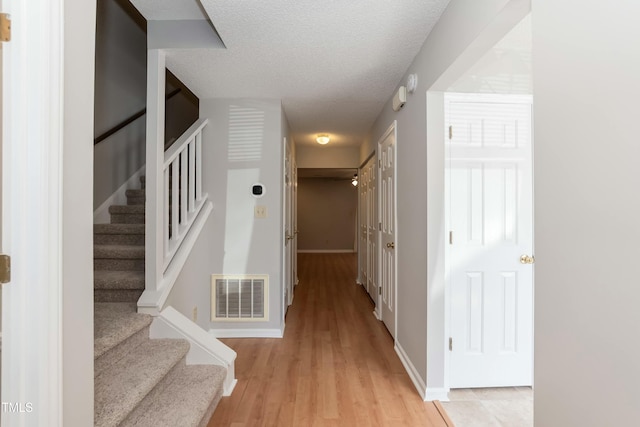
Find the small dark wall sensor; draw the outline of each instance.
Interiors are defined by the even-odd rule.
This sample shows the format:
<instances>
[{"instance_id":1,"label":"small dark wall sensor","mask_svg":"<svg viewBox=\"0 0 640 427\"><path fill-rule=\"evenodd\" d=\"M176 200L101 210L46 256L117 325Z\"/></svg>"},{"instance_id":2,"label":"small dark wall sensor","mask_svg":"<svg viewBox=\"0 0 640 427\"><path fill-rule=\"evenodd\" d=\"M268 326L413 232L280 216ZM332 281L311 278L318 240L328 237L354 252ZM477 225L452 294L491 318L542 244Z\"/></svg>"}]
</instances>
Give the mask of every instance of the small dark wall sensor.
<instances>
[{"instance_id":1,"label":"small dark wall sensor","mask_svg":"<svg viewBox=\"0 0 640 427\"><path fill-rule=\"evenodd\" d=\"M261 197L264 195L265 191L264 186L261 184L254 184L252 187L252 195L255 197Z\"/></svg>"}]
</instances>

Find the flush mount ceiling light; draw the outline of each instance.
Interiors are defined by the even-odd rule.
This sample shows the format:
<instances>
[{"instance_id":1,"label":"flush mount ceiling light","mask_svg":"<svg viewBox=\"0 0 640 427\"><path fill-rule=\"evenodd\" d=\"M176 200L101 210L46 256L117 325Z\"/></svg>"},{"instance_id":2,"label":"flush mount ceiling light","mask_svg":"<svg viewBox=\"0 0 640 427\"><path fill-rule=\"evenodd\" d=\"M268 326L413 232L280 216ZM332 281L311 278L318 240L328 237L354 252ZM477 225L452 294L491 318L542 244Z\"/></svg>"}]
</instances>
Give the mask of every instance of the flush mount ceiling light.
<instances>
[{"instance_id":1,"label":"flush mount ceiling light","mask_svg":"<svg viewBox=\"0 0 640 427\"><path fill-rule=\"evenodd\" d=\"M330 139L329 135L325 134L321 134L317 136L316 140L318 144L325 145L328 143L329 143Z\"/></svg>"},{"instance_id":2,"label":"flush mount ceiling light","mask_svg":"<svg viewBox=\"0 0 640 427\"><path fill-rule=\"evenodd\" d=\"M357 186L358 184L357 174L355 174L351 182L353 186Z\"/></svg>"}]
</instances>

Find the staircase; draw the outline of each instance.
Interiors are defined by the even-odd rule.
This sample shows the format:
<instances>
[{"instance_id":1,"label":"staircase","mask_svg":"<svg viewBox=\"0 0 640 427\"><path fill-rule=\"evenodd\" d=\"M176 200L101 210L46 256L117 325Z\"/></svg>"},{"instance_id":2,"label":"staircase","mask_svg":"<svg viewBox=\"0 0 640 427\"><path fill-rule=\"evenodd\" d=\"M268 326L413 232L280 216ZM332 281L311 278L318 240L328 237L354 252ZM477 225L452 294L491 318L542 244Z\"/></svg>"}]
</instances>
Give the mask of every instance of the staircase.
<instances>
[{"instance_id":1,"label":"staircase","mask_svg":"<svg viewBox=\"0 0 640 427\"><path fill-rule=\"evenodd\" d=\"M123 426L159 427L190 426L206 426L223 393L226 368L215 365L186 365L186 358L190 348L189 342L181 339L150 339L149 335L152 316L137 313L136 302L144 289L144 178L141 178L141 190L127 190L128 205L110 207L111 224L96 224L94 230L94 358L95 410L94 425L100 427Z\"/></svg>"},{"instance_id":2,"label":"staircase","mask_svg":"<svg viewBox=\"0 0 640 427\"><path fill-rule=\"evenodd\" d=\"M126 191L127 205L115 205L110 207L111 224L94 224L94 302L137 302L145 288L145 246L145 226L144 222L145 212L145 178L140 177L141 189Z\"/></svg>"}]
</instances>

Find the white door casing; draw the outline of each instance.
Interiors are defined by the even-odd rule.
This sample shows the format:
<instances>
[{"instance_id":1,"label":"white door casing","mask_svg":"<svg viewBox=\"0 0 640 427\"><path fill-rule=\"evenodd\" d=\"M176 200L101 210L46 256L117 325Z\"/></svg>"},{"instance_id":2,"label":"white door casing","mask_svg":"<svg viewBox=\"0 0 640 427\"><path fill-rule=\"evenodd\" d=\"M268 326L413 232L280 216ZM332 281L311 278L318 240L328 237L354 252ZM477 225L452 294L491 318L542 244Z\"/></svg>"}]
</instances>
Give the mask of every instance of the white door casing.
<instances>
[{"instance_id":1,"label":"white door casing","mask_svg":"<svg viewBox=\"0 0 640 427\"><path fill-rule=\"evenodd\" d=\"M464 95L445 94L445 112L448 129L448 213L450 236L448 259L450 302L450 330L451 342L449 383L452 388L532 385L533 347L533 265L520 263L520 255L533 255L531 127L531 96Z\"/></svg>"},{"instance_id":2,"label":"white door casing","mask_svg":"<svg viewBox=\"0 0 640 427\"><path fill-rule=\"evenodd\" d=\"M2 249L12 257L11 282L2 286L2 318L3 338L1 389L2 401L17 407L17 411L1 411L2 425L63 425L63 383L62 254L62 215L63 81L63 43L64 13L63 2L58 0L5 1L3 12L9 13L12 21L12 40L3 46L3 94L2 217Z\"/></svg>"},{"instance_id":3,"label":"white door casing","mask_svg":"<svg viewBox=\"0 0 640 427\"><path fill-rule=\"evenodd\" d=\"M292 155L286 136L283 141L285 157L284 160L284 196L285 201L284 212L284 273L285 283L284 290L285 314L288 306L292 304L293 298L293 284L294 280L293 271L294 267L293 262L294 255L293 248L294 233L293 226L293 188L292 165Z\"/></svg>"},{"instance_id":4,"label":"white door casing","mask_svg":"<svg viewBox=\"0 0 640 427\"><path fill-rule=\"evenodd\" d=\"M297 211L297 198L298 176L297 165L294 158L292 160L292 174L293 178L292 183L292 222L293 236L291 253L292 255L292 279L294 288L298 283L299 281L297 273L297 240L298 234Z\"/></svg>"},{"instance_id":5,"label":"white door casing","mask_svg":"<svg viewBox=\"0 0 640 427\"><path fill-rule=\"evenodd\" d=\"M394 339L396 335L396 303L397 299L396 284L397 269L396 264L396 231L397 227L396 216L396 123L394 122L384 135L378 144L379 173L378 194L378 217L380 225L379 254L379 279L381 291L378 299L379 303L381 319L385 324Z\"/></svg>"},{"instance_id":6,"label":"white door casing","mask_svg":"<svg viewBox=\"0 0 640 427\"><path fill-rule=\"evenodd\" d=\"M358 174L358 241L358 283L365 287L367 290L367 279L366 275L367 265L367 205L366 190L367 186L366 177L366 165L360 168Z\"/></svg>"}]
</instances>

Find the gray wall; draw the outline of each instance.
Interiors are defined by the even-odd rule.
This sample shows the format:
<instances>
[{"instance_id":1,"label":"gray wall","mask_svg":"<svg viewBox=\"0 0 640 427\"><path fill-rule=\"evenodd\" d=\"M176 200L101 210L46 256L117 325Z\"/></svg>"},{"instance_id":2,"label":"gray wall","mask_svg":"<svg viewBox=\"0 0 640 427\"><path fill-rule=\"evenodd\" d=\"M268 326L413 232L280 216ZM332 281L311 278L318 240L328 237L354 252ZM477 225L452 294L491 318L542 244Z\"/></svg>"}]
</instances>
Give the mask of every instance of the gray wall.
<instances>
[{"instance_id":1,"label":"gray wall","mask_svg":"<svg viewBox=\"0 0 640 427\"><path fill-rule=\"evenodd\" d=\"M535 294L535 367L534 414L536 426L612 426L635 425L640 419L638 388L640 381L640 308L640 287L637 273L640 233L640 166L640 145L637 131L633 125L640 116L640 52L638 48L640 5L637 1L623 1L607 4L598 1L558 0L553 2L533 0L534 113L536 289Z\"/></svg>"},{"instance_id":2,"label":"gray wall","mask_svg":"<svg viewBox=\"0 0 640 427\"><path fill-rule=\"evenodd\" d=\"M95 74L95 117L94 138L146 107L146 33L127 14L115 0L98 0L97 5ZM145 163L145 116L94 147L94 191L93 208L97 208L137 171Z\"/></svg>"},{"instance_id":3,"label":"gray wall","mask_svg":"<svg viewBox=\"0 0 640 427\"><path fill-rule=\"evenodd\" d=\"M357 188L352 185L350 180L337 180L329 178L298 178L298 251L333 251L337 250L348 251L354 251L357 206Z\"/></svg>"},{"instance_id":4,"label":"gray wall","mask_svg":"<svg viewBox=\"0 0 640 427\"><path fill-rule=\"evenodd\" d=\"M316 145L312 146L306 145L300 145L297 147L296 160L298 168L357 168L360 166L359 151L359 147L345 147L331 146L331 142L326 146Z\"/></svg>"},{"instance_id":5,"label":"gray wall","mask_svg":"<svg viewBox=\"0 0 640 427\"><path fill-rule=\"evenodd\" d=\"M283 327L282 285L283 205L282 191L283 183L283 149L282 140L283 124L280 100L211 99L200 101L201 116L211 120L203 132L203 190L213 202L214 208L166 302L191 319L193 307L197 306L199 315L197 323L206 330L219 328L240 329L265 329L278 330ZM222 322L214 323L210 321L211 305L210 274L269 274L269 322ZM265 186L266 191L262 199L251 196L251 186L259 182ZM254 208L257 204L267 206L267 219L254 219ZM245 126L255 125L248 141Z\"/></svg>"}]
</instances>

